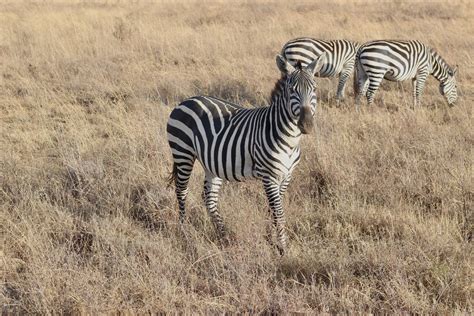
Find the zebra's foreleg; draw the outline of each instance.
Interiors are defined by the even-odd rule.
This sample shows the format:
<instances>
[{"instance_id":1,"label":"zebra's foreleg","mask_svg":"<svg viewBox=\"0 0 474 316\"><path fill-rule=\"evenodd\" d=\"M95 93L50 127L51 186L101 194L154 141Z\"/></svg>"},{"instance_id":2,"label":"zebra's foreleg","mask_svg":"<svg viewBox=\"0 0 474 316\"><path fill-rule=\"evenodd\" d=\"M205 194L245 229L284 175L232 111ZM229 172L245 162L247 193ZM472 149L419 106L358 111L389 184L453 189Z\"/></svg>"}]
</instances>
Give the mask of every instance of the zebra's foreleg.
<instances>
[{"instance_id":1,"label":"zebra's foreleg","mask_svg":"<svg viewBox=\"0 0 474 316\"><path fill-rule=\"evenodd\" d=\"M288 186L291 179L291 175L289 175L282 183L279 190L281 202L283 203L283 198L287 189ZM276 227L274 222L272 219L272 223L271 225L267 225L266 232L266 238L270 245L273 245L273 240L272 242L273 236L273 227ZM270 217L273 217L272 208L268 208Z\"/></svg>"},{"instance_id":2,"label":"zebra's foreleg","mask_svg":"<svg viewBox=\"0 0 474 316\"><path fill-rule=\"evenodd\" d=\"M222 179L216 177L208 172L207 172L205 177L204 184L204 201L208 212L215 226L219 236L222 239L225 235L225 228L224 224L223 219L218 210L217 204L218 200L218 194L222 184Z\"/></svg>"},{"instance_id":3,"label":"zebra's foreleg","mask_svg":"<svg viewBox=\"0 0 474 316\"><path fill-rule=\"evenodd\" d=\"M291 175L289 175L282 183L280 186L280 198L283 200L284 195L288 187L289 183L291 180Z\"/></svg>"},{"instance_id":4,"label":"zebra's foreleg","mask_svg":"<svg viewBox=\"0 0 474 316\"><path fill-rule=\"evenodd\" d=\"M285 229L285 219L280 191L280 185L274 181L268 179L263 181L265 191L269 204L272 217L273 225L276 229L277 241L277 247L279 251L280 255L284 255L286 248L287 241L287 237Z\"/></svg>"},{"instance_id":5,"label":"zebra's foreleg","mask_svg":"<svg viewBox=\"0 0 474 316\"><path fill-rule=\"evenodd\" d=\"M423 72L418 74L414 80L413 89L413 96L414 100L413 101L414 107L418 107L420 104L421 98L424 88L425 83L428 75L428 72Z\"/></svg>"}]
</instances>

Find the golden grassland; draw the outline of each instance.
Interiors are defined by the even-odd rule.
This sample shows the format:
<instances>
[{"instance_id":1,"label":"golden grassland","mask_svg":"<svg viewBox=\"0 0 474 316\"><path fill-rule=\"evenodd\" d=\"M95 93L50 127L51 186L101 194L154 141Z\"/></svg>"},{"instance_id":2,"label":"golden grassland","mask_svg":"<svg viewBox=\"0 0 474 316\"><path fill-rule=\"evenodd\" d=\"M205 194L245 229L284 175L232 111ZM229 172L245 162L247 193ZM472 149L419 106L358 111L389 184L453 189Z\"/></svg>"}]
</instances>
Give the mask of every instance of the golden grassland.
<instances>
[{"instance_id":1,"label":"golden grassland","mask_svg":"<svg viewBox=\"0 0 474 316\"><path fill-rule=\"evenodd\" d=\"M468 1L451 3L397 2L267 2L127 2L48 1L44 2L0 2L0 237L1 313L97 313L162 311L271 313L276 312L398 312L431 313L472 312L473 286L473 148L472 105L474 98L474 5ZM229 245L220 245L201 199L203 172L197 163L188 200L188 223L180 228L173 189L165 186L172 162L164 130L170 110L182 99L197 94L215 95L250 107L266 105L274 83L279 76L274 57L286 41L296 36L364 41L381 38L422 40L435 47L450 64L459 64L459 103L448 109L433 78L428 81L421 108L411 111L411 83L384 83L376 98L376 105L355 114L350 82L345 105L337 109L334 100L336 80L318 79L319 105L314 133L303 138L301 162L296 171L285 200L290 248L283 258L265 241L264 232L268 223L266 199L260 182L225 183L220 197L220 209L236 241Z\"/></svg>"}]
</instances>

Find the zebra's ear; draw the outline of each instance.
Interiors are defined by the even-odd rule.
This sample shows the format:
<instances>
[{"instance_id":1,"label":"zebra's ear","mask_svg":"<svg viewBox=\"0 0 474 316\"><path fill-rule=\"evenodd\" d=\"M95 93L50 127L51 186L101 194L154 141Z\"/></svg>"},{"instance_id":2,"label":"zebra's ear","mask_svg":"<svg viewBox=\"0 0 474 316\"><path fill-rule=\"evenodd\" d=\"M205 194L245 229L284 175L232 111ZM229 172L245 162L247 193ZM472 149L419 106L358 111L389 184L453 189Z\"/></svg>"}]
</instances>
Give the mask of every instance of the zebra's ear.
<instances>
[{"instance_id":1,"label":"zebra's ear","mask_svg":"<svg viewBox=\"0 0 474 316\"><path fill-rule=\"evenodd\" d=\"M307 66L306 65L306 70L312 74L314 76L322 67L325 62L326 64L327 58L327 52L325 52Z\"/></svg>"},{"instance_id":2,"label":"zebra's ear","mask_svg":"<svg viewBox=\"0 0 474 316\"><path fill-rule=\"evenodd\" d=\"M455 65L454 69L453 70L452 74L454 77L457 73L458 69L458 65Z\"/></svg>"},{"instance_id":3,"label":"zebra's ear","mask_svg":"<svg viewBox=\"0 0 474 316\"><path fill-rule=\"evenodd\" d=\"M282 74L287 75L293 72L295 69L284 57L278 54L276 57L276 62L279 69L282 73Z\"/></svg>"}]
</instances>

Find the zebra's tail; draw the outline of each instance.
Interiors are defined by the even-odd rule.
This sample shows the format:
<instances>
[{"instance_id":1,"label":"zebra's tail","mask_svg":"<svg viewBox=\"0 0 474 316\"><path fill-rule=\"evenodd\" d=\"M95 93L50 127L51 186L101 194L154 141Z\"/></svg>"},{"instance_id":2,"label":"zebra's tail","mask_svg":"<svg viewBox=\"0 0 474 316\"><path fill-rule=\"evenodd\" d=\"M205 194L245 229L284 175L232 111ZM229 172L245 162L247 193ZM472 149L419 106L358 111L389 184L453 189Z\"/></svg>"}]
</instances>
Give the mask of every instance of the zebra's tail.
<instances>
[{"instance_id":1,"label":"zebra's tail","mask_svg":"<svg viewBox=\"0 0 474 316\"><path fill-rule=\"evenodd\" d=\"M359 77L359 65L358 56L356 56L355 61L354 73L353 80L353 84L354 96L357 96L359 93L359 83L358 85Z\"/></svg>"},{"instance_id":2,"label":"zebra's tail","mask_svg":"<svg viewBox=\"0 0 474 316\"><path fill-rule=\"evenodd\" d=\"M173 162L173 167L171 172L168 178L168 188L174 186L176 182L178 171L178 170L177 166L175 162Z\"/></svg>"}]
</instances>

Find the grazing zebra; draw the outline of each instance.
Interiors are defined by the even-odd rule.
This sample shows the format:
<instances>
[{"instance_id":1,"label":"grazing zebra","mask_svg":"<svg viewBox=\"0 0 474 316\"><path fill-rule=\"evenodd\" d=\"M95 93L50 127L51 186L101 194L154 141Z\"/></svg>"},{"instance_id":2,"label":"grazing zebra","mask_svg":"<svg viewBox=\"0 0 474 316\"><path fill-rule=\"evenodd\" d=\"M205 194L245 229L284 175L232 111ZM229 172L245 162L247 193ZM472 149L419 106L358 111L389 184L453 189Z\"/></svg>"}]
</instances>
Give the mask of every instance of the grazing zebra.
<instances>
[{"instance_id":1,"label":"grazing zebra","mask_svg":"<svg viewBox=\"0 0 474 316\"><path fill-rule=\"evenodd\" d=\"M283 255L286 245L285 220L282 205L282 197L290 180L292 172L300 158L300 135L309 133L313 125L313 117L317 104L314 76L325 60L325 54L305 67L294 67L278 54L276 61L282 75L272 93L270 106L251 109L244 108L218 98L206 96L196 96L183 101L171 112L167 125L168 139L173 158L173 169L171 179L175 185L179 208L180 221L183 222L185 217L185 201L188 191L188 183L195 159L199 160L205 171L204 190L203 195L206 206L220 237L226 236L223 220L217 209L218 194L223 179L231 181L240 181L253 178L261 179L268 199L274 227L276 227L279 253Z\"/></svg>"},{"instance_id":2,"label":"grazing zebra","mask_svg":"<svg viewBox=\"0 0 474 316\"><path fill-rule=\"evenodd\" d=\"M344 99L344 92L347 79L353 72L356 54L361 44L356 42L345 40L338 40L326 41L305 37L289 40L282 49L282 55L293 65L300 61L303 66L308 64L318 57L324 52L328 52L326 63L322 67L317 76L322 77L333 77L339 74L339 80L336 97L338 105L340 100Z\"/></svg>"},{"instance_id":3,"label":"grazing zebra","mask_svg":"<svg viewBox=\"0 0 474 316\"><path fill-rule=\"evenodd\" d=\"M377 40L362 45L357 54L356 63L355 87L356 93L356 105L358 109L360 102L360 97L365 94L369 104L373 103L374 96L381 83L384 78L391 81L401 81L413 79L413 96L414 96L413 107L418 106L426 80L429 74L433 75L440 83L439 89L441 94L445 96L449 105L453 105L457 98L457 91L455 75L457 71L457 67L451 68L446 62L435 50L416 40L405 41L395 40Z\"/></svg>"}]
</instances>

